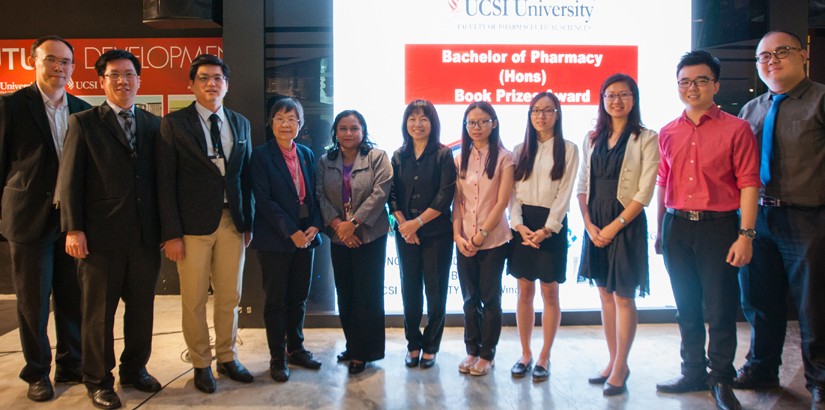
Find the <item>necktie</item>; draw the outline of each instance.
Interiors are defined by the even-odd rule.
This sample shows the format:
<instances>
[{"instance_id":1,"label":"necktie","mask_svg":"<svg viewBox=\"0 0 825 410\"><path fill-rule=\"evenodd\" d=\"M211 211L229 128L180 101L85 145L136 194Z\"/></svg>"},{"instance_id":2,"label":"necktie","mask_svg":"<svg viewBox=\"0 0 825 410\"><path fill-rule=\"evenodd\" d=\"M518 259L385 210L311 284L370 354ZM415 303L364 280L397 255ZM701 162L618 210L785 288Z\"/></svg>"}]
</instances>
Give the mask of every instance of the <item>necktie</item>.
<instances>
[{"instance_id":1,"label":"necktie","mask_svg":"<svg viewBox=\"0 0 825 410\"><path fill-rule=\"evenodd\" d=\"M771 179L771 161L773 153L773 136L775 125L775 121L779 105L789 95L785 94L777 94L772 96L772 104L765 118L763 126L760 171L760 178L764 186L767 185Z\"/></svg>"},{"instance_id":2,"label":"necktie","mask_svg":"<svg viewBox=\"0 0 825 410\"><path fill-rule=\"evenodd\" d=\"M219 117L214 113L209 116L210 124L210 135L215 155L219 157L225 158L222 145L221 139L221 135L219 121Z\"/></svg>"},{"instance_id":3,"label":"necktie","mask_svg":"<svg viewBox=\"0 0 825 410\"><path fill-rule=\"evenodd\" d=\"M132 131L133 117L133 113L129 110L122 110L118 115L123 119L124 123L124 130L131 149L134 153L136 150L136 140L134 135Z\"/></svg>"}]
</instances>

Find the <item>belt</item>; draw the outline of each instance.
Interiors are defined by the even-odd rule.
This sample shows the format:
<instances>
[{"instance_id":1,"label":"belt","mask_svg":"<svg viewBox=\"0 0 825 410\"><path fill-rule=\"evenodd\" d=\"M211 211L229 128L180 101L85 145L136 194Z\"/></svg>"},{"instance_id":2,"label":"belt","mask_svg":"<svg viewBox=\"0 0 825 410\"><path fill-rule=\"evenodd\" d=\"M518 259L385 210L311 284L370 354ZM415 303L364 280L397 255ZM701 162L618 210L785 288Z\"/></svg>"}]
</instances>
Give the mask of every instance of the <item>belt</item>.
<instances>
[{"instance_id":1,"label":"belt","mask_svg":"<svg viewBox=\"0 0 825 410\"><path fill-rule=\"evenodd\" d=\"M737 211L727 211L723 212L709 211L698 211L678 210L670 208L667 208L667 212L677 217L692 221L711 220L726 218L737 215Z\"/></svg>"}]
</instances>

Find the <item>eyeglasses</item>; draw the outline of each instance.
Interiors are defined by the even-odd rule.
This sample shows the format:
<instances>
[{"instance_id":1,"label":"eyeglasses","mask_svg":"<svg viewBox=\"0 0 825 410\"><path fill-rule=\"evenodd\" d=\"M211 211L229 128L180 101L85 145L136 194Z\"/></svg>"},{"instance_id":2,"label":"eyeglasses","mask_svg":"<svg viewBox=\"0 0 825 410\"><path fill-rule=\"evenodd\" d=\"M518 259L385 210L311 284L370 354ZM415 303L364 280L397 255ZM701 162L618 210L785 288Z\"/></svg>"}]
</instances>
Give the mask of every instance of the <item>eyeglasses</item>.
<instances>
[{"instance_id":1,"label":"eyeglasses","mask_svg":"<svg viewBox=\"0 0 825 410\"><path fill-rule=\"evenodd\" d=\"M485 128L491 126L491 125L494 120L495 119L486 119L488 120L474 121L475 120L465 121L464 123L468 129L479 127L477 128Z\"/></svg>"},{"instance_id":2,"label":"eyeglasses","mask_svg":"<svg viewBox=\"0 0 825 410\"><path fill-rule=\"evenodd\" d=\"M133 72L127 72L125 73L112 73L104 74L103 76L115 82L119 81L121 78L127 81L131 81L137 78L139 76Z\"/></svg>"},{"instance_id":3,"label":"eyeglasses","mask_svg":"<svg viewBox=\"0 0 825 410\"><path fill-rule=\"evenodd\" d=\"M211 82L209 81L213 81L218 84L224 82L227 78L223 75L214 75L210 76L206 75L196 76L197 81L205 84Z\"/></svg>"},{"instance_id":4,"label":"eyeglasses","mask_svg":"<svg viewBox=\"0 0 825 410\"><path fill-rule=\"evenodd\" d=\"M631 92L623 92L619 93L605 94L603 96L606 101L611 102L615 101L616 99L627 100L632 99L633 97L633 93Z\"/></svg>"},{"instance_id":5,"label":"eyeglasses","mask_svg":"<svg viewBox=\"0 0 825 410\"><path fill-rule=\"evenodd\" d=\"M42 57L42 60L48 64L52 66L59 65L62 67L66 67L74 63L73 62L73 61L69 59L59 59L53 56L45 56L47 57Z\"/></svg>"},{"instance_id":6,"label":"eyeglasses","mask_svg":"<svg viewBox=\"0 0 825 410\"><path fill-rule=\"evenodd\" d=\"M686 89L691 87L692 84L698 87L702 87L706 86L711 82L717 81L715 79L704 77L700 77L693 80L684 79L677 81L678 87Z\"/></svg>"},{"instance_id":7,"label":"eyeglasses","mask_svg":"<svg viewBox=\"0 0 825 410\"><path fill-rule=\"evenodd\" d=\"M274 125L279 126L284 124L285 123L293 127L297 126L300 122L298 119L294 118L289 118L285 119L281 118L274 118L272 122L273 122Z\"/></svg>"},{"instance_id":8,"label":"eyeglasses","mask_svg":"<svg viewBox=\"0 0 825 410\"><path fill-rule=\"evenodd\" d=\"M548 117L553 115L557 113L559 110L555 108L535 109L535 108L529 110L530 114L537 117L543 114Z\"/></svg>"},{"instance_id":9,"label":"eyeglasses","mask_svg":"<svg viewBox=\"0 0 825 410\"><path fill-rule=\"evenodd\" d=\"M774 51L767 51L760 53L755 56L756 61L761 64L766 64L770 62L772 58L772 56L776 56L777 59L784 59L788 57L791 51L800 51L803 49L789 46L783 46L778 48Z\"/></svg>"}]
</instances>

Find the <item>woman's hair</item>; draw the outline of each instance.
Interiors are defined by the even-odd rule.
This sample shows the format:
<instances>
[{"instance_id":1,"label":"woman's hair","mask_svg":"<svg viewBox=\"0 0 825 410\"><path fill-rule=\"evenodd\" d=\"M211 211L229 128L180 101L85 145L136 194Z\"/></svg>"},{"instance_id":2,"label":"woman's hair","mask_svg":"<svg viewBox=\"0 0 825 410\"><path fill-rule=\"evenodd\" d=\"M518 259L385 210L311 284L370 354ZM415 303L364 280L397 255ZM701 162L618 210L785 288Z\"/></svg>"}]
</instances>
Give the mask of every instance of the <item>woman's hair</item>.
<instances>
[{"instance_id":1,"label":"woman's hair","mask_svg":"<svg viewBox=\"0 0 825 410\"><path fill-rule=\"evenodd\" d=\"M469 159L472 141L467 130L467 117L470 111L477 108L488 114L495 124L491 131L488 141L489 152L485 166L485 172L490 180L493 178L501 145L499 128L496 114L492 105L485 101L478 101L470 104L465 111L462 123L461 154L461 160L459 176L463 179L466 175L467 166Z\"/></svg>"},{"instance_id":2,"label":"woman's hair","mask_svg":"<svg viewBox=\"0 0 825 410\"><path fill-rule=\"evenodd\" d=\"M439 147L440 143L440 122L437 111L434 106L430 101L421 99L416 99L409 104L404 111L402 125L401 125L403 140L403 144L400 150L403 153L409 153L413 146L412 138L407 128L407 122L410 116L416 113L420 113L427 117L431 125L431 129L427 144L427 148L434 145Z\"/></svg>"},{"instance_id":3,"label":"woman's hair","mask_svg":"<svg viewBox=\"0 0 825 410\"><path fill-rule=\"evenodd\" d=\"M369 139L368 136L367 124L362 114L356 110L344 110L336 116L331 127L331 136L332 144L327 147L327 155L329 160L335 160L340 152L340 146L336 134L337 126L342 119L349 116L355 117L359 123L362 129L362 140L359 146L359 150L361 154L366 154L371 150L374 145Z\"/></svg>"},{"instance_id":4,"label":"woman's hair","mask_svg":"<svg viewBox=\"0 0 825 410\"><path fill-rule=\"evenodd\" d=\"M523 144L518 157L514 175L516 181L520 181L528 179L532 172L535 159L538 149L538 133L531 121L532 110L537 102L544 97L550 98L556 109L556 117L553 129L553 157L554 163L550 174L551 180L560 180L563 176L566 164L565 142L563 137L562 124L562 112L559 100L552 92L540 92L531 100L527 114L527 125Z\"/></svg>"},{"instance_id":5,"label":"woman's hair","mask_svg":"<svg viewBox=\"0 0 825 410\"><path fill-rule=\"evenodd\" d=\"M623 134L635 134L637 139L644 126L641 121L640 111L639 90L637 83L633 78L625 74L618 73L612 75L605 80L601 87L599 98L599 104L598 115L595 129L590 135L591 145L595 146L602 141L608 139L613 132L618 130L613 130L612 118L606 111L604 98L605 90L611 85L618 82L623 82L629 87L633 96L633 106L628 116L628 121L624 130L620 130Z\"/></svg>"},{"instance_id":6,"label":"woman's hair","mask_svg":"<svg viewBox=\"0 0 825 410\"><path fill-rule=\"evenodd\" d=\"M298 118L299 123L298 128L300 129L304 124L304 111L302 105L297 99L290 97L286 97L276 101L270 109L270 113L267 122L270 127L273 119L276 114L282 111L285 113L295 112Z\"/></svg>"}]
</instances>

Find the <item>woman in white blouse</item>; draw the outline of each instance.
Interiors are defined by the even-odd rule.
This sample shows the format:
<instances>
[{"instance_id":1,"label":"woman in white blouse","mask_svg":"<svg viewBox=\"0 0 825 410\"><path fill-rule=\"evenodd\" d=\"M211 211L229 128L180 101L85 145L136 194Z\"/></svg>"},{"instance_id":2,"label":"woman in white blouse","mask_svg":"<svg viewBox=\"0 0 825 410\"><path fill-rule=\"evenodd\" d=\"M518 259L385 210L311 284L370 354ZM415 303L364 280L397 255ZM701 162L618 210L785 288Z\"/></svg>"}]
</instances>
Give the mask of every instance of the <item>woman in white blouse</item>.
<instances>
[{"instance_id":1,"label":"woman in white blouse","mask_svg":"<svg viewBox=\"0 0 825 410\"><path fill-rule=\"evenodd\" d=\"M560 323L559 284L565 282L567 265L567 217L578 160L578 150L576 145L563 139L561 109L558 98L550 92L543 92L536 95L530 103L524 142L515 147L516 166L514 194L510 203L510 222L513 233L511 256L508 266L508 273L518 279L517 323L523 353L511 370L511 376L518 378L524 377L532 370L533 381L545 381L549 376L550 351ZM539 279L544 308L542 317L543 345L534 367L530 343L535 319L533 306L536 287L535 281Z\"/></svg>"}]
</instances>

